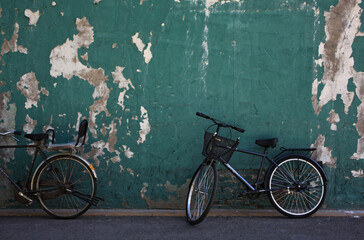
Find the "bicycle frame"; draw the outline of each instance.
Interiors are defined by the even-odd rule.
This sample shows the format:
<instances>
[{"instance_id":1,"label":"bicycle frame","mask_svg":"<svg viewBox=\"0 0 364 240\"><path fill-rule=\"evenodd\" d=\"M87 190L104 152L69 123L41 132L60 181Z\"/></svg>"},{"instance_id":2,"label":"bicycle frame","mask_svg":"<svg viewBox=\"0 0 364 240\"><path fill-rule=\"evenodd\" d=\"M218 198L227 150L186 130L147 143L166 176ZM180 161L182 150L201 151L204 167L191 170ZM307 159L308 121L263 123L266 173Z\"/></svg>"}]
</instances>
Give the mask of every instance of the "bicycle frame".
<instances>
[{"instance_id":1,"label":"bicycle frame","mask_svg":"<svg viewBox=\"0 0 364 240\"><path fill-rule=\"evenodd\" d=\"M17 148L35 148L35 154L34 152L33 158L30 169L28 171L25 187L26 187L26 191L24 192L24 190L5 172L0 166L0 172L11 182L13 186L17 188L17 190L21 192L21 193L31 193L30 189L31 177L36 159L38 155L38 152L41 157L42 157L43 161L47 159L47 157L45 153L41 150L41 145L39 144L34 144L30 145L0 145L0 149Z\"/></svg>"}]
</instances>

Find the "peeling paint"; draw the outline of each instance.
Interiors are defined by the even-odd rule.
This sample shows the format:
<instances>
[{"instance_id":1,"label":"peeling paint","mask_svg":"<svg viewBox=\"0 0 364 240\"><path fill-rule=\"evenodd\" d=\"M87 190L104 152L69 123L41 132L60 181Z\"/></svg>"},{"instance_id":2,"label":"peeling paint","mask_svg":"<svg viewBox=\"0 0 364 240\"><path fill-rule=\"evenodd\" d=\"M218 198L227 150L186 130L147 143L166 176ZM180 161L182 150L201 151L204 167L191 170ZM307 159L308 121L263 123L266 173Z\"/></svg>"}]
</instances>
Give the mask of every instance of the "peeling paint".
<instances>
[{"instance_id":1,"label":"peeling paint","mask_svg":"<svg viewBox=\"0 0 364 240\"><path fill-rule=\"evenodd\" d=\"M361 73L356 73L354 76L354 83L356 86L356 93L361 102L361 103L357 108L357 122L355 125L357 130L360 137L358 140L357 145L357 152L353 154L354 155L350 158L358 160L360 159L364 159L364 72L359 72Z\"/></svg>"},{"instance_id":2,"label":"peeling paint","mask_svg":"<svg viewBox=\"0 0 364 240\"><path fill-rule=\"evenodd\" d=\"M28 133L32 133L35 128L37 124L37 120L31 119L27 113L26 117L25 122L26 120L26 124L24 124L23 129L24 132L30 134Z\"/></svg>"},{"instance_id":3,"label":"peeling paint","mask_svg":"<svg viewBox=\"0 0 364 240\"><path fill-rule=\"evenodd\" d=\"M92 96L96 99L93 105L89 107L90 113L90 117L89 128L94 137L97 137L96 124L96 118L101 112L105 112L106 116L111 116L107 109L107 102L109 98L110 89L107 86L106 82L109 76L105 76L104 70L101 68L96 69L83 65L78 58L78 49L82 47L88 48L94 41L94 35L93 28L89 23L85 17L81 19L77 18L76 23L78 34L73 36L73 40L67 39L65 43L52 49L50 56L50 62L52 66L50 70L51 76L55 78L62 75L64 78L69 79L74 76L76 76L83 80L87 80L91 85L95 87L95 90Z\"/></svg>"},{"instance_id":4,"label":"peeling paint","mask_svg":"<svg viewBox=\"0 0 364 240\"><path fill-rule=\"evenodd\" d=\"M33 12L29 9L26 9L24 13L25 16L29 18L29 25L31 25L36 26L36 25L38 21L40 16L39 14L39 10L35 11L37 12Z\"/></svg>"},{"instance_id":5,"label":"peeling paint","mask_svg":"<svg viewBox=\"0 0 364 240\"><path fill-rule=\"evenodd\" d=\"M16 23L14 25L14 31L12 37L9 41L5 39L4 38L3 43L1 49L0 61L4 64L4 63L2 60L2 56L3 56L9 52L19 52L23 54L27 54L28 52L27 48L23 47L22 45L18 45L17 42L19 36L18 35L19 29L19 25L20 24Z\"/></svg>"},{"instance_id":6,"label":"peeling paint","mask_svg":"<svg viewBox=\"0 0 364 240\"><path fill-rule=\"evenodd\" d=\"M143 186L140 192L141 198L144 199L145 197L145 195L147 191L148 185L149 187L148 183L143 183Z\"/></svg>"},{"instance_id":7,"label":"peeling paint","mask_svg":"<svg viewBox=\"0 0 364 240\"><path fill-rule=\"evenodd\" d=\"M330 112L330 116L331 117L327 118L327 121L331 123L331 125L330 129L334 131L338 130L337 129L337 125L336 124L341 121L340 120L339 114L335 113L334 109L333 111L332 109Z\"/></svg>"},{"instance_id":8,"label":"peeling paint","mask_svg":"<svg viewBox=\"0 0 364 240\"><path fill-rule=\"evenodd\" d=\"M324 73L323 77L319 82L316 78L312 85L312 101L314 109L317 115L320 113L322 107L326 105L329 101L335 101L338 95L340 95L345 107L344 111L347 115L355 94L356 94L362 103L357 108L357 123L355 124L360 137L357 144L357 152L353 154L352 159L364 159L364 94L363 87L364 77L363 73L354 71L354 60L352 56L353 51L352 46L355 38L362 35L359 31L361 24L360 18L363 11L360 7L361 0L340 0L336 6L331 6L330 11L324 13L326 23L325 28L326 38L326 42L319 45L319 53L323 58L315 60L316 66L324 65ZM347 86L351 77L356 87L355 93L348 90ZM330 112L330 119L334 121L331 126L332 131L337 129L335 121ZM319 94L318 89L320 85L324 85L322 90Z\"/></svg>"},{"instance_id":9,"label":"peeling paint","mask_svg":"<svg viewBox=\"0 0 364 240\"><path fill-rule=\"evenodd\" d=\"M132 36L132 41L137 47L140 52L143 52L143 50L145 47L145 45L139 37L139 33L134 33L136 34Z\"/></svg>"},{"instance_id":10,"label":"peeling paint","mask_svg":"<svg viewBox=\"0 0 364 240\"><path fill-rule=\"evenodd\" d=\"M28 109L32 107L33 106L38 107L38 102L40 99L40 92L38 88L39 82L36 78L34 71L29 73L25 74L22 76L17 84L17 90L21 91L21 93L28 99L25 103L25 108Z\"/></svg>"},{"instance_id":11,"label":"peeling paint","mask_svg":"<svg viewBox=\"0 0 364 240\"><path fill-rule=\"evenodd\" d=\"M130 175L135 176L134 170L133 170L129 168L126 169Z\"/></svg>"},{"instance_id":12,"label":"peeling paint","mask_svg":"<svg viewBox=\"0 0 364 240\"><path fill-rule=\"evenodd\" d=\"M325 30L326 36L326 43L320 45L319 53L322 57L325 70L324 75L321 81L315 81L313 87L314 96L313 103L316 114L320 113L322 107L330 101L335 101L339 94L345 106L346 115L353 100L354 93L347 90L348 80L353 77L353 68L354 62L351 56L352 52L352 46L360 25L360 17L362 10L359 6L361 0L353 1L348 1L340 0L336 7L331 6L330 12L325 12L324 14L326 22ZM322 91L321 91L319 99L315 98L317 91L317 86L321 84L324 86Z\"/></svg>"},{"instance_id":13,"label":"peeling paint","mask_svg":"<svg viewBox=\"0 0 364 240\"><path fill-rule=\"evenodd\" d=\"M143 57L144 55L145 63L147 63L148 64L152 58L152 53L150 49L152 45L151 43L148 43L147 47L144 51Z\"/></svg>"},{"instance_id":14,"label":"peeling paint","mask_svg":"<svg viewBox=\"0 0 364 240\"><path fill-rule=\"evenodd\" d=\"M351 172L353 176L353 177L358 178L363 178L364 177L364 173L362 169L360 169L357 171L354 170L352 171Z\"/></svg>"},{"instance_id":15,"label":"peeling paint","mask_svg":"<svg viewBox=\"0 0 364 240\"><path fill-rule=\"evenodd\" d=\"M130 87L134 89L136 89L135 88L131 82L130 79L127 79L123 76L122 71L125 69L122 67L117 66L115 69L115 72L112 72L113 80L114 78L114 83L116 83L118 84L118 88L123 90L124 91L120 92L118 100L118 105L120 105L124 111L125 108L124 101L125 94L127 90L128 91Z\"/></svg>"},{"instance_id":16,"label":"peeling paint","mask_svg":"<svg viewBox=\"0 0 364 240\"><path fill-rule=\"evenodd\" d=\"M152 57L151 48L152 44L150 43L147 44L147 48L146 46L143 42L139 37L139 33L135 33L132 37L132 42L136 45L138 50L142 53L145 60L145 62L147 65L150 61ZM151 34L152 36L152 33Z\"/></svg>"},{"instance_id":17,"label":"peeling paint","mask_svg":"<svg viewBox=\"0 0 364 240\"><path fill-rule=\"evenodd\" d=\"M124 150L124 154L127 158L131 159L129 158L133 158L134 154L130 149L130 147L125 146L127 145L122 145L122 146Z\"/></svg>"},{"instance_id":18,"label":"peeling paint","mask_svg":"<svg viewBox=\"0 0 364 240\"><path fill-rule=\"evenodd\" d=\"M140 129L139 134L140 136L137 142L138 144L143 143L146 139L146 135L150 133L151 129L151 127L149 123L149 120L147 111L142 105L141 108L141 117L142 121L140 123Z\"/></svg>"},{"instance_id":19,"label":"peeling paint","mask_svg":"<svg viewBox=\"0 0 364 240\"><path fill-rule=\"evenodd\" d=\"M314 160L315 159L330 167L335 168L336 168L336 164L335 163L337 159L337 158L332 157L332 149L328 147L325 147L325 136L324 136L320 134L319 135L317 139L314 144L311 145L311 148L316 148L316 152L315 150L312 156Z\"/></svg>"},{"instance_id":20,"label":"peeling paint","mask_svg":"<svg viewBox=\"0 0 364 240\"><path fill-rule=\"evenodd\" d=\"M9 131L11 130L15 130L15 118L17 109L15 103L9 104L9 103L11 99L11 93L9 92L1 92L0 95L0 131L3 132ZM10 162L10 159L14 159L14 155L15 149L3 149L0 153L1 159L5 162L5 166L4 166L6 169L6 162ZM0 143L3 144L8 144L12 145L16 144L16 142L13 138L5 137L0 137Z\"/></svg>"}]
</instances>

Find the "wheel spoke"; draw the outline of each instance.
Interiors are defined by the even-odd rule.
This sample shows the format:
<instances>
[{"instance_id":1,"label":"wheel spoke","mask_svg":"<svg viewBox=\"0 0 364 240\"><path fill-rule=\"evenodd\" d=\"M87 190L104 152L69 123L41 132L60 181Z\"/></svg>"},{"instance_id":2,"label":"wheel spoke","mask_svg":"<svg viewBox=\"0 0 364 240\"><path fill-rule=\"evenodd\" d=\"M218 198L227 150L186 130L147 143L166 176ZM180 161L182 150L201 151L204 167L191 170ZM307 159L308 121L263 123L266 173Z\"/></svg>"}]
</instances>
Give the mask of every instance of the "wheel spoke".
<instances>
[{"instance_id":1,"label":"wheel spoke","mask_svg":"<svg viewBox=\"0 0 364 240\"><path fill-rule=\"evenodd\" d=\"M39 169L39 174L37 174L36 186L36 190L39 191L38 198L43 209L48 213L53 216L61 218L71 218L76 217L82 214L93 204L91 200L95 197L96 185L93 176L91 172L86 165L76 158L70 157L56 157L45 163L44 167Z\"/></svg>"},{"instance_id":2,"label":"wheel spoke","mask_svg":"<svg viewBox=\"0 0 364 240\"><path fill-rule=\"evenodd\" d=\"M201 166L195 176L192 180L189 192L187 199L187 216L191 223L193 224L200 221L204 218L208 211L214 196L216 189L215 183L216 179L215 173L216 169L215 165L211 162L210 164L206 164Z\"/></svg>"},{"instance_id":3,"label":"wheel spoke","mask_svg":"<svg viewBox=\"0 0 364 240\"><path fill-rule=\"evenodd\" d=\"M268 195L273 205L281 212L290 216L304 216L309 215L320 207L325 194L325 184L320 171L308 160L302 159L298 157L293 158L288 158L278 163L278 167L275 167L269 174L269 188L273 190ZM274 188L281 188L286 186L288 190L274 191ZM287 174L295 181L294 185L286 176ZM288 183L290 185L284 185Z\"/></svg>"}]
</instances>

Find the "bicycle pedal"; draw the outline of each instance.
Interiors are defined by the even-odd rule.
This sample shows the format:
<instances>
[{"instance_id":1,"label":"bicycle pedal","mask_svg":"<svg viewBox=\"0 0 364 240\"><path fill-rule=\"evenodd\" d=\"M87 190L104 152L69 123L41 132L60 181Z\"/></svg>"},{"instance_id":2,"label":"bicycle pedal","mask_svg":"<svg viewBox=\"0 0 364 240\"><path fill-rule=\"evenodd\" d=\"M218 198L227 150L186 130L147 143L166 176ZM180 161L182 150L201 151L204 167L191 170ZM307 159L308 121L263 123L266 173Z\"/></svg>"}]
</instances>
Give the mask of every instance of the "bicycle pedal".
<instances>
[{"instance_id":1,"label":"bicycle pedal","mask_svg":"<svg viewBox=\"0 0 364 240\"><path fill-rule=\"evenodd\" d=\"M18 195L22 197L23 198L28 201L26 204L26 206L30 206L33 202L34 201L23 193L22 192L18 192Z\"/></svg>"}]
</instances>

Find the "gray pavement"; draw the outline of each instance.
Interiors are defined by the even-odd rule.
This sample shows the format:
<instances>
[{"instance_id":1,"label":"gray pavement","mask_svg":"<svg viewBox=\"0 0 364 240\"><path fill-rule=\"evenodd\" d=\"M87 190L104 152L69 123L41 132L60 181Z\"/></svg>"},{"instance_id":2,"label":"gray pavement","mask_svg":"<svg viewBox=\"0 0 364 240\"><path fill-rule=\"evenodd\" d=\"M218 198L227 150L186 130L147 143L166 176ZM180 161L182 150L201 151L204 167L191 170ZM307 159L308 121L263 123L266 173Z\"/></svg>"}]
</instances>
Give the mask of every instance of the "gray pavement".
<instances>
[{"instance_id":1,"label":"gray pavement","mask_svg":"<svg viewBox=\"0 0 364 240\"><path fill-rule=\"evenodd\" d=\"M265 217L228 217L224 216L212 217L207 217L203 222L198 225L192 226L187 223L184 217L180 216L173 217L151 216L81 216L80 218L72 220L60 220L54 219L44 216L33 216L29 217L21 216L0 216L0 240L17 239L47 239L56 240L75 239L79 240L84 239L141 239L145 240L150 239L167 240L180 239L266 239L272 240L299 239L309 240L312 239L341 239L345 240L350 239L364 239L364 218L360 217L312 217L304 219L291 219L284 217L277 216Z\"/></svg>"}]
</instances>

